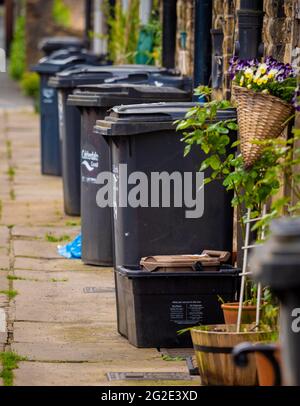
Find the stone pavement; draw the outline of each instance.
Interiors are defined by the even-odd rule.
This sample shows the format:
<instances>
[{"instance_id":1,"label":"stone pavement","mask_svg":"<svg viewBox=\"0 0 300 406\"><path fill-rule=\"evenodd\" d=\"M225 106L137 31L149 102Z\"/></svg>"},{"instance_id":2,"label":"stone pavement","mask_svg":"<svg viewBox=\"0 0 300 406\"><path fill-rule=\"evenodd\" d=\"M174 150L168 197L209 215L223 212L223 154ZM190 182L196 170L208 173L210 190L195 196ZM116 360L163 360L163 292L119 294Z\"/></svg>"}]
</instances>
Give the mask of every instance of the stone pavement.
<instances>
[{"instance_id":1,"label":"stone pavement","mask_svg":"<svg viewBox=\"0 0 300 406\"><path fill-rule=\"evenodd\" d=\"M0 109L4 109L8 110L9 109L14 111L15 109L32 112L34 109L32 100L29 98L24 96L20 91L18 84L11 79L7 73L0 73Z\"/></svg>"},{"instance_id":2,"label":"stone pavement","mask_svg":"<svg viewBox=\"0 0 300 406\"><path fill-rule=\"evenodd\" d=\"M34 113L10 110L0 112L0 332L0 351L12 351L27 359L19 363L19 369L15 370L14 384L18 386L83 385L141 385L140 381L107 382L106 372L187 372L185 361L165 361L156 349L136 349L117 333L116 322L114 283L112 270L85 266L79 261L69 261L58 257L56 249L58 243L50 241L75 237L79 230L79 219L64 216L62 209L62 189L61 178L40 176L38 117ZM182 384L191 385L198 385L198 379L183 381L174 381L142 382L146 385ZM102 293L88 294L83 292L86 287L101 288ZM6 315L7 333L3 327L3 316Z\"/></svg>"}]
</instances>

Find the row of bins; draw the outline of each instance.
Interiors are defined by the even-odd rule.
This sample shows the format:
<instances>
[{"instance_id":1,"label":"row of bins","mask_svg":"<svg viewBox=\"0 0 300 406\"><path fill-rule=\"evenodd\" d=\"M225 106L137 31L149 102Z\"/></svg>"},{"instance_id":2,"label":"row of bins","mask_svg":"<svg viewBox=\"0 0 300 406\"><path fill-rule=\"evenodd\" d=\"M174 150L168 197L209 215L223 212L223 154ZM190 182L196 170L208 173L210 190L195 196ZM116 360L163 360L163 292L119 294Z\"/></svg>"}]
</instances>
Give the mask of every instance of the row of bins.
<instances>
[{"instance_id":1,"label":"row of bins","mask_svg":"<svg viewBox=\"0 0 300 406\"><path fill-rule=\"evenodd\" d=\"M127 265L122 258L118 258L117 251L113 254L114 241L113 236L113 207L107 207L99 208L96 202L99 189L97 182L98 175L104 172L113 171L114 175L118 176L117 170L119 166L118 162L112 164L112 144L110 139L97 130L95 131L94 126L97 120L104 119L109 109L116 105L124 104L135 104L141 101L155 102L157 100L188 100L189 96L184 92L175 88L140 85L103 85L77 90L69 99L69 104L78 106L81 111L82 122L81 151L81 184L82 190L81 199L82 229L82 258L85 263L94 265L107 266L113 266L115 256L115 264ZM134 156L143 159L145 155L152 153L148 145L144 144L138 149L134 146ZM124 156L122 163L129 165L129 156ZM130 253L134 256L134 245ZM130 131L123 134L130 136ZM133 235L128 228L128 232L133 238ZM139 224L132 224L134 228ZM152 147L156 148L153 142ZM166 141L162 139L162 144Z\"/></svg>"},{"instance_id":2,"label":"row of bins","mask_svg":"<svg viewBox=\"0 0 300 406\"><path fill-rule=\"evenodd\" d=\"M66 49L60 49L59 40L44 44L44 51L48 54L33 69L41 75L41 119L42 173L50 175L63 175L65 213L69 215L82 215L82 258L84 263L99 266L114 266L115 272L118 325L118 332L138 347L191 347L189 335L178 335L178 331L199 324L215 324L223 322L218 300L234 301L238 293L239 270L221 261L216 270L201 265L206 254L197 259L197 266L177 269L157 266L153 269L146 268L140 258L146 257L198 253L204 250L232 252L232 231L233 215L229 196L219 182L205 186L204 194L195 180L204 157L200 151L193 151L187 158L183 156L182 134L176 132L175 121L183 118L188 110L196 104L191 103L191 79L182 77L168 69L139 65L110 66L83 49L83 44L70 41ZM170 186L170 204L164 207L159 197L155 205L151 204L151 185L147 184L149 201L141 203L141 195L133 190L136 186L129 181L141 174L149 181L154 173L179 177L184 191L184 182L190 182L185 189L197 191L195 195L181 196L185 205L174 204L179 192ZM113 197L109 206L104 206L98 196L104 191L101 176L109 173L113 182L107 187L107 193ZM127 193L136 195L136 208L127 204L118 204L125 189ZM235 111L230 109L218 112L218 119L235 117ZM157 191L163 193L169 185L162 181ZM193 176L186 180L186 173Z\"/></svg>"},{"instance_id":3,"label":"row of bins","mask_svg":"<svg viewBox=\"0 0 300 406\"><path fill-rule=\"evenodd\" d=\"M89 107L94 107L96 117L103 118L108 109L116 105L123 104L137 103L144 99L141 91L134 97L127 93L127 100L126 97L126 91L117 86L125 86L125 83L136 84L147 84L154 94L149 100L166 100L173 101L190 99L190 93L183 90L176 93L176 87L184 89L190 87L183 78L170 74L165 70L156 68L136 65L129 66L120 66L98 67L91 66L70 68L53 77L49 81L49 85L53 87L58 93L59 114L62 119L60 121L60 137L62 141L62 163L63 161L62 173L64 184L64 194L65 210L66 214L75 216L80 214L80 137L80 111L73 105L67 103L67 99L73 92L75 88L97 84L100 87L93 92L93 88L87 89L92 92L89 102ZM167 85L173 85L171 89L158 91ZM95 94L98 92L103 94L102 101ZM105 81L106 83L102 90L99 84L103 84ZM150 91L145 94L146 99L150 93ZM72 161L72 166L67 164ZM154 85L155 82L160 85Z\"/></svg>"}]
</instances>

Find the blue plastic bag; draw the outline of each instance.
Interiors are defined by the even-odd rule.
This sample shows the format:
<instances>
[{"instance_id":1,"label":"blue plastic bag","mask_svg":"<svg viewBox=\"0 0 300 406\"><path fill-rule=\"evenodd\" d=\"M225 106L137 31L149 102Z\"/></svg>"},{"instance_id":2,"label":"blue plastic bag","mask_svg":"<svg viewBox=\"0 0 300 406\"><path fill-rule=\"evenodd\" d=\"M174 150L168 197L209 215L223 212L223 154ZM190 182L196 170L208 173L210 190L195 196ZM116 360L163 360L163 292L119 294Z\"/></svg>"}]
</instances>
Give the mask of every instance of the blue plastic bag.
<instances>
[{"instance_id":1,"label":"blue plastic bag","mask_svg":"<svg viewBox=\"0 0 300 406\"><path fill-rule=\"evenodd\" d=\"M81 235L77 236L73 241L68 244L64 246L58 246L58 254L68 259L81 259L82 254L82 250L81 248L82 244L82 240Z\"/></svg>"}]
</instances>

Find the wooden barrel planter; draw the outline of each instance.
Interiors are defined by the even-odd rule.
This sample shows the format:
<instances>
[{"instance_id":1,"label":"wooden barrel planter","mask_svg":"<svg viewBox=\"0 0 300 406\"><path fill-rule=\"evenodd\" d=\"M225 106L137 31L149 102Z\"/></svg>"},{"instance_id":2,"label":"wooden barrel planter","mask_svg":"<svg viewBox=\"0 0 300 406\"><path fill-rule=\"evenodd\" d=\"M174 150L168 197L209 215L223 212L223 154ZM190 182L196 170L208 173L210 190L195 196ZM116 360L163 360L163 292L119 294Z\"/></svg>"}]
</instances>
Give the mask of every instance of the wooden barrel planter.
<instances>
[{"instance_id":1,"label":"wooden barrel planter","mask_svg":"<svg viewBox=\"0 0 300 406\"><path fill-rule=\"evenodd\" d=\"M251 331L254 325L243 325L240 333L236 333L236 325L213 325L209 326L203 326L192 329L191 333L197 360L201 381L203 385L225 386L253 386L257 385L257 372L254 354L250 354L249 363L246 368L239 368L235 366L231 352L235 346L244 342L250 342L254 343L263 341L267 341L271 339L271 332Z\"/></svg>"}]
</instances>

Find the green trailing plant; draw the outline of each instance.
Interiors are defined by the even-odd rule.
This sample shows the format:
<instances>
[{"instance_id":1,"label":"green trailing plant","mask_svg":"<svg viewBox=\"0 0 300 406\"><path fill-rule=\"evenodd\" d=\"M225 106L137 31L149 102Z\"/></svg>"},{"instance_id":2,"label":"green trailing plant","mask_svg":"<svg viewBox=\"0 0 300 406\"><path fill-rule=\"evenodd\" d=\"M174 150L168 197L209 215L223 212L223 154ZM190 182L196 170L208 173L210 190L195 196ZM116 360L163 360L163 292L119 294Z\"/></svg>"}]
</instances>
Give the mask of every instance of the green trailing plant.
<instances>
[{"instance_id":1,"label":"green trailing plant","mask_svg":"<svg viewBox=\"0 0 300 406\"><path fill-rule=\"evenodd\" d=\"M20 84L23 91L25 95L33 98L37 100L39 96L40 85L40 81L39 76L37 73L33 72L25 72L23 76Z\"/></svg>"},{"instance_id":2,"label":"green trailing plant","mask_svg":"<svg viewBox=\"0 0 300 406\"><path fill-rule=\"evenodd\" d=\"M35 107L38 112L39 108L39 104L40 86L40 79L38 74L34 72L25 72L20 82L21 88L25 96L32 97L35 103Z\"/></svg>"},{"instance_id":3,"label":"green trailing plant","mask_svg":"<svg viewBox=\"0 0 300 406\"><path fill-rule=\"evenodd\" d=\"M139 17L139 12L140 0L132 0L129 5L129 8L127 12L124 11L122 5L122 0L116 0L115 6L111 8L109 1L106 1L105 8L109 30L108 47L109 57L115 64L134 63L134 61L137 49L139 30L139 26L140 22Z\"/></svg>"},{"instance_id":4,"label":"green trailing plant","mask_svg":"<svg viewBox=\"0 0 300 406\"><path fill-rule=\"evenodd\" d=\"M21 15L16 19L15 29L13 39L11 46L10 56L9 71L10 76L15 80L21 80L25 71L25 16Z\"/></svg>"},{"instance_id":5,"label":"green trailing plant","mask_svg":"<svg viewBox=\"0 0 300 406\"><path fill-rule=\"evenodd\" d=\"M54 22L59 26L68 28L71 24L71 11L69 7L65 4L63 0L54 0L53 4L52 13L52 17Z\"/></svg>"},{"instance_id":6,"label":"green trailing plant","mask_svg":"<svg viewBox=\"0 0 300 406\"><path fill-rule=\"evenodd\" d=\"M261 325L265 326L269 326L273 331L278 331L279 329L279 317L280 309L278 299L274 296L269 288L265 288L263 291L263 296L262 300L263 302L261 312ZM278 340L273 340L276 341Z\"/></svg>"},{"instance_id":7,"label":"green trailing plant","mask_svg":"<svg viewBox=\"0 0 300 406\"><path fill-rule=\"evenodd\" d=\"M207 156L201 163L200 171L206 171L205 185L214 181L220 181L227 191L233 193L232 204L237 210L238 220L244 230L244 211L251 208L251 214L253 218L260 216L264 205L269 203L270 211L260 219L251 229L257 233L257 241L261 242L261 233L264 228L267 237L268 235L269 225L272 220L286 214L293 216L298 216L300 207L300 176L298 170L300 162L300 130L294 130L289 138L281 137L256 143L263 145L263 152L261 156L252 167L245 168L241 154L235 151L240 141L234 141L231 136L231 131L239 129L235 120L217 120L217 111L228 108L232 105L227 101L211 100L212 91L210 88L201 86L196 90L196 94L206 99L205 103L194 107L188 112L184 120L177 123L177 129L183 132L183 140L185 144L185 155L189 154L192 148L196 148ZM262 308L262 324L273 327L277 326L279 309L269 289L264 289L264 294ZM256 288L250 280L246 290L245 304L256 304ZM289 189L292 193L280 194L284 187Z\"/></svg>"},{"instance_id":8,"label":"green trailing plant","mask_svg":"<svg viewBox=\"0 0 300 406\"><path fill-rule=\"evenodd\" d=\"M206 171L207 175L205 180L205 184L218 180L222 183L228 192L235 192L232 201L232 205L237 208L238 218L242 226L244 217L242 213L246 209L251 209L253 218L259 216L265 203L270 202L270 212L257 222L253 229L258 231L267 226L275 218L281 217L283 214L298 215L300 207L300 176L297 169L300 163L300 149L297 145L300 139L300 130L294 130L292 136L288 138L281 137L256 143L263 144L263 154L251 168L245 168L242 155L234 152L240 141L233 141L230 135L231 131L239 129L235 119L218 121L217 116L218 110L226 109L231 106L230 102L222 100L211 100L212 90L206 87L197 88L196 94L209 99L206 103L193 107L187 114L184 120L178 122L177 129L183 131L184 135L182 140L185 144L185 155L188 155L193 147L197 148L207 156L201 164L200 171ZM288 186L292 193L283 197L279 193L282 188ZM292 199L292 195L297 198Z\"/></svg>"}]
</instances>

